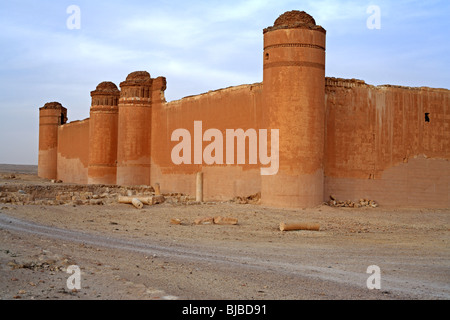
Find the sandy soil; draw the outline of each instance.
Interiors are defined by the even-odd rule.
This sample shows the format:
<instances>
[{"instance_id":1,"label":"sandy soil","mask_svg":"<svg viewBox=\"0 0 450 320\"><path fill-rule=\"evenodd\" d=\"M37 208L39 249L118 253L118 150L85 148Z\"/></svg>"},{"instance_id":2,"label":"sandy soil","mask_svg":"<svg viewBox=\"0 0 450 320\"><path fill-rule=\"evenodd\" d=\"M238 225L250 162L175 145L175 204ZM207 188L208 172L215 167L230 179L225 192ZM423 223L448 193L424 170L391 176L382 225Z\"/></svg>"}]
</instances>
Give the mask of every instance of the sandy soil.
<instances>
[{"instance_id":1,"label":"sandy soil","mask_svg":"<svg viewBox=\"0 0 450 320\"><path fill-rule=\"evenodd\" d=\"M139 209L127 204L110 203L103 205L78 205L70 203L59 205L21 205L0 202L0 299L7 299L262 299L450 299L450 209L387 208L382 206L375 208L333 208L325 205L305 210L289 210L268 208L258 204L238 204L231 201L201 204L168 202ZM42 185L52 189L56 185L35 176L35 167L9 169L0 165L0 185L3 189L17 185L35 188ZM320 231L298 231L280 232L279 222L311 222L320 224ZM219 216L238 218L238 225L195 225L194 220L200 217ZM368 290L366 282L370 275L366 272L369 265L378 265L381 270L381 289ZM81 269L81 290L69 290L67 280L71 275L65 271L69 265L78 265ZM171 225L171 218L181 219L182 225ZM12 179L11 172L16 172Z\"/></svg>"}]
</instances>

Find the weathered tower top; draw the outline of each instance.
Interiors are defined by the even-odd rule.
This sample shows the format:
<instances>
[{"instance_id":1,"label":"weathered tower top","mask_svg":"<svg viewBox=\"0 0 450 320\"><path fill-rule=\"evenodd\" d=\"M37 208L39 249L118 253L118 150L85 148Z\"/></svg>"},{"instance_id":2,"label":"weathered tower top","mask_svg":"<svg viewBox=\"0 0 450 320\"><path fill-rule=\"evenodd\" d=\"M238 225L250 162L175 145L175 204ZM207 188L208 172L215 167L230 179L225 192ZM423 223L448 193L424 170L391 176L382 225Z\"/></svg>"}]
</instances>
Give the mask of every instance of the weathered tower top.
<instances>
[{"instance_id":1,"label":"weathered tower top","mask_svg":"<svg viewBox=\"0 0 450 320\"><path fill-rule=\"evenodd\" d=\"M133 82L131 81L138 82L142 82L149 81L151 78L150 74L146 71L136 71L129 74L126 79L127 82Z\"/></svg>"},{"instance_id":2,"label":"weathered tower top","mask_svg":"<svg viewBox=\"0 0 450 320\"><path fill-rule=\"evenodd\" d=\"M150 98L149 92L153 81L149 72L145 71L136 71L131 73L127 76L126 80L120 83L121 90L121 97L124 98L134 97L145 98Z\"/></svg>"},{"instance_id":3,"label":"weathered tower top","mask_svg":"<svg viewBox=\"0 0 450 320\"><path fill-rule=\"evenodd\" d=\"M62 110L67 109L65 108L58 102L49 102L47 103L42 107L39 109L60 109Z\"/></svg>"},{"instance_id":4,"label":"weathered tower top","mask_svg":"<svg viewBox=\"0 0 450 320\"><path fill-rule=\"evenodd\" d=\"M326 32L324 28L320 26L316 25L316 23L313 17L304 11L293 10L284 13L278 17L275 21L273 26L264 29L264 33L275 30L282 29L302 28L307 29L316 30Z\"/></svg>"},{"instance_id":5,"label":"weathered tower top","mask_svg":"<svg viewBox=\"0 0 450 320\"><path fill-rule=\"evenodd\" d=\"M92 94L101 93L114 93L119 92L119 90L117 86L112 82L104 81L106 82L101 82L96 88L96 90L91 92L91 96Z\"/></svg>"},{"instance_id":6,"label":"weathered tower top","mask_svg":"<svg viewBox=\"0 0 450 320\"><path fill-rule=\"evenodd\" d=\"M99 106L113 106L118 107L118 100L120 96L120 91L114 83L106 81L107 82L102 82L98 85L94 91L91 91L92 103L92 108ZM97 112L98 108L95 108Z\"/></svg>"},{"instance_id":7,"label":"weathered tower top","mask_svg":"<svg viewBox=\"0 0 450 320\"><path fill-rule=\"evenodd\" d=\"M56 116L59 118L57 124L60 125L64 124L68 121L67 114L67 108L63 107L61 103L57 102L47 102L43 107L39 108L42 117L51 115L52 116Z\"/></svg>"}]
</instances>

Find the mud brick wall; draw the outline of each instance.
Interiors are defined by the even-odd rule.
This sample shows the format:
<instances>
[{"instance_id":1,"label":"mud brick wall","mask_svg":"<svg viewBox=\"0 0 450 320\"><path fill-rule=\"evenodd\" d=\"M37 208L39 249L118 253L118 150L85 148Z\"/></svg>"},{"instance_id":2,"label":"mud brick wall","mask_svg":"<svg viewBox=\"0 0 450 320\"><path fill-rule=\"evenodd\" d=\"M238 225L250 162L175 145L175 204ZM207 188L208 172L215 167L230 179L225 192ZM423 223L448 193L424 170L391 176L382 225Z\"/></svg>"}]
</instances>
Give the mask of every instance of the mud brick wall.
<instances>
[{"instance_id":1,"label":"mud brick wall","mask_svg":"<svg viewBox=\"0 0 450 320\"><path fill-rule=\"evenodd\" d=\"M351 80L327 78L326 95L326 110L325 173L324 194L326 199L330 194L340 199L356 200L360 198L376 199L379 203L387 205L450 207L449 187L450 183L450 91L445 89L415 88L392 86L370 86L359 80Z\"/></svg>"},{"instance_id":2,"label":"mud brick wall","mask_svg":"<svg viewBox=\"0 0 450 320\"><path fill-rule=\"evenodd\" d=\"M361 80L325 78L326 31L304 12L290 11L281 15L272 26L264 29L263 82L220 89L170 102L165 101L166 79L162 77L153 78L147 71L131 72L119 88L111 82L102 82L92 93L91 118L66 124L66 109L58 103L49 103L40 109L39 165L38 173L41 177L75 183L134 185L160 185L163 193L195 194L197 172L203 172L203 197L205 201L222 200L261 194L261 203L268 206L302 208L313 207L327 201L331 194L335 199L353 201L371 199L382 205L425 207L450 207L450 91L446 89L416 88L386 85L373 87ZM250 164L248 139L246 139L244 164L237 164L237 142L234 149L235 159L234 164L226 164L226 134L227 130L279 130L279 172L275 175L261 176L261 163ZM204 131L216 128L223 138L223 164L208 164L195 161L195 122L201 122L201 154L212 141L203 141ZM172 133L178 129L187 129L191 139L191 164L174 164L171 151L181 141L172 141Z\"/></svg>"},{"instance_id":3,"label":"mud brick wall","mask_svg":"<svg viewBox=\"0 0 450 320\"><path fill-rule=\"evenodd\" d=\"M57 165L57 179L66 182L68 182L84 184L88 182L89 147L89 119L84 119L86 120L72 122L58 127L58 142Z\"/></svg>"},{"instance_id":4,"label":"mud brick wall","mask_svg":"<svg viewBox=\"0 0 450 320\"><path fill-rule=\"evenodd\" d=\"M356 201L362 198L373 199L382 205L437 207L450 207L449 189L450 181L450 113L450 91L445 89L415 88L392 86L371 86L360 80L326 78L324 142L324 202L332 195L338 199ZM151 131L151 164L150 178L151 184L160 183L163 192L180 192L191 195L195 194L195 174L200 171L204 171L204 199L209 200L221 200L254 194L261 191L260 165L248 165L248 145L246 149L246 165L221 165L176 165L172 163L171 150L178 142L170 141L173 130L184 128L193 133L193 121L202 121L203 132L211 128L219 129L225 137L225 129L259 129L264 127L263 83L226 88L166 103L164 97L165 79L161 77L153 80L158 83L153 92ZM57 178L66 182L87 183L89 159L89 119L58 126L57 143ZM210 142L202 142L204 147Z\"/></svg>"},{"instance_id":5,"label":"mud brick wall","mask_svg":"<svg viewBox=\"0 0 450 320\"><path fill-rule=\"evenodd\" d=\"M194 153L190 154L192 158L191 164L174 165L171 158L172 148L179 142L171 140L171 135L174 130L181 128L190 130L192 142L194 138L194 121L202 121L203 132L212 128L220 130L224 138L224 147L225 141L226 129L259 129L262 115L262 85L258 83L250 85L245 85L218 90L195 96L185 98L167 103L163 102L153 104L152 121L151 181L160 183L162 192L180 192L188 194L195 194L195 176L197 172L204 171L204 198L211 200L231 199L236 196L256 194L260 189L260 166L249 164L248 158L249 150L247 142L245 151L246 160L244 165L216 165L194 164ZM203 147L207 146L211 142L205 141ZM155 92L156 96L161 96L161 92Z\"/></svg>"}]
</instances>

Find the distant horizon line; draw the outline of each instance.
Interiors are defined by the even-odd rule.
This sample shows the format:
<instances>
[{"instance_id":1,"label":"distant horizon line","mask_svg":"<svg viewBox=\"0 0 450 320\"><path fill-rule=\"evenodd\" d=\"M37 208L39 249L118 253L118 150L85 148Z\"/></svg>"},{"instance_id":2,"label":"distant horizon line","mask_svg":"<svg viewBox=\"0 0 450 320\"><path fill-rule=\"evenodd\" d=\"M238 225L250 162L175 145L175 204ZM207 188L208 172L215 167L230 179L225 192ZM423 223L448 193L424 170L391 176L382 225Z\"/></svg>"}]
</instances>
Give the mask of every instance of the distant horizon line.
<instances>
[{"instance_id":1,"label":"distant horizon line","mask_svg":"<svg viewBox=\"0 0 450 320\"><path fill-rule=\"evenodd\" d=\"M11 163L0 163L0 166L6 166L4 165L9 166L38 166L38 164L27 164Z\"/></svg>"}]
</instances>

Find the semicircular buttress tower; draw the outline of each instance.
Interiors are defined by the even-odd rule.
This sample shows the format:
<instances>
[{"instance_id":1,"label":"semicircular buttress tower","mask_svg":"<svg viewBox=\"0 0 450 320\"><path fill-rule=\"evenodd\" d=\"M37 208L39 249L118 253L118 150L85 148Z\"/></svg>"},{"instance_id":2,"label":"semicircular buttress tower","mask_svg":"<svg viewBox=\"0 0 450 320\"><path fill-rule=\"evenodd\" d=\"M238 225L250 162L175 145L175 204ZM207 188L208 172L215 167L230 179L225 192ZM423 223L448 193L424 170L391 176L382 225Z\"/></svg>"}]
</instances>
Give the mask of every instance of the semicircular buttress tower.
<instances>
[{"instance_id":1,"label":"semicircular buttress tower","mask_svg":"<svg viewBox=\"0 0 450 320\"><path fill-rule=\"evenodd\" d=\"M271 129L279 129L279 170L276 175L262 176L261 199L263 204L284 207L306 208L318 205L323 202L323 162L324 140L325 92L325 52L326 32L322 27L317 25L312 17L303 11L290 11L281 15L275 22L273 26L264 29L263 84L263 102L265 126Z\"/></svg>"},{"instance_id":2,"label":"semicircular buttress tower","mask_svg":"<svg viewBox=\"0 0 450 320\"><path fill-rule=\"evenodd\" d=\"M152 80L149 73L145 71L137 71L128 75L127 79L120 84L121 92L119 102L118 133L117 168L117 184L122 185L150 185L151 141L151 94Z\"/></svg>"},{"instance_id":3,"label":"semicircular buttress tower","mask_svg":"<svg viewBox=\"0 0 450 320\"><path fill-rule=\"evenodd\" d=\"M89 184L116 184L117 158L118 119L118 107L120 92L116 85L111 82L102 82L96 88L96 90L91 92L92 101L90 110L89 141L89 152L88 181Z\"/></svg>"},{"instance_id":4,"label":"semicircular buttress tower","mask_svg":"<svg viewBox=\"0 0 450 320\"><path fill-rule=\"evenodd\" d=\"M38 176L47 179L57 179L57 169L58 127L67 122L67 109L57 102L49 102L39 109L39 143L38 166Z\"/></svg>"}]
</instances>

